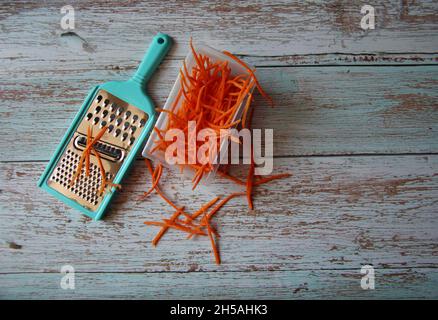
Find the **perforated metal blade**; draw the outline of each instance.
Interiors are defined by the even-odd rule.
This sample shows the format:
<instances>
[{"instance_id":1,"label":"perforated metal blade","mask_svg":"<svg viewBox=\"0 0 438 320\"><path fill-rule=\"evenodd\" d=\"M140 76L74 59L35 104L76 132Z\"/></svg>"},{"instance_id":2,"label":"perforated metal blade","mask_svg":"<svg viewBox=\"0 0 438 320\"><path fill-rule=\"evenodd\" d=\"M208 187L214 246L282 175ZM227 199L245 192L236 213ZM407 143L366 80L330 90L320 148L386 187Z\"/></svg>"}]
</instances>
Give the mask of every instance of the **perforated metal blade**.
<instances>
[{"instance_id":1,"label":"perforated metal blade","mask_svg":"<svg viewBox=\"0 0 438 320\"><path fill-rule=\"evenodd\" d=\"M96 95L75 132L69 142L64 152L56 164L48 181L48 185L57 191L86 208L95 211L103 200L103 195L98 194L103 181L96 155L90 154L90 171L87 177L84 165L78 179L71 183L79 164L82 153L87 144L87 131L90 126L94 136L106 125L107 130L94 147L101 157L107 180L111 181L116 177L121 166L131 151L131 147L144 129L148 119L148 114L143 111L112 95L104 90L100 90Z\"/></svg>"}]
</instances>

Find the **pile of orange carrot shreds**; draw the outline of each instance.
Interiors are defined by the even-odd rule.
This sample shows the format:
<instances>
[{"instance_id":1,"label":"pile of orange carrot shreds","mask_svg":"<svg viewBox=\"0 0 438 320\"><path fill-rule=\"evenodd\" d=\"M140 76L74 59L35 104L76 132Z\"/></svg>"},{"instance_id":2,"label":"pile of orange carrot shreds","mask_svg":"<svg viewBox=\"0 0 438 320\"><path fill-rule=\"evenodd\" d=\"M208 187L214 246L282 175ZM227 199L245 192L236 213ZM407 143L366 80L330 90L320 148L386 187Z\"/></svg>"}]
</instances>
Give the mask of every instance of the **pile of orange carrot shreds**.
<instances>
[{"instance_id":1,"label":"pile of orange carrot shreds","mask_svg":"<svg viewBox=\"0 0 438 320\"><path fill-rule=\"evenodd\" d=\"M254 71L242 61L228 52L223 52L244 67L247 73L233 76L228 61L213 61L206 55L197 53L190 41L190 48L196 62L195 66L189 71L184 61L180 74L180 88L175 101L169 110L157 108L157 111L167 113L168 120L164 129L154 128L158 138L150 153L159 151L164 152L174 141L166 141L164 137L166 132L171 129L178 129L183 131L188 138L188 123L196 120L196 130L200 131L207 128L216 132L218 141L215 145L219 145L224 133L220 130L233 128L240 124L244 128L248 126L247 121L253 97L251 93L255 86L264 98L272 105L272 99L264 92L255 76ZM214 163L217 159L217 150L208 149L206 156L207 163L200 163L197 158L195 165L191 164L182 165L181 168L187 167L196 171L192 180L194 190L207 172L214 170ZM237 112L243 103L243 119L236 119ZM185 148L185 163L190 163L188 148ZM195 140L197 150L204 142ZM230 135L232 141L239 142L238 138ZM176 105L180 106L176 111Z\"/></svg>"},{"instance_id":2,"label":"pile of orange carrot shreds","mask_svg":"<svg viewBox=\"0 0 438 320\"><path fill-rule=\"evenodd\" d=\"M170 143L163 138L168 129L177 128L184 131L187 137L188 121L197 120L197 130L208 128L218 131L223 128L230 128L239 124L248 129L251 125L253 109L249 110L252 99L251 89L255 85L260 93L272 104L272 99L264 92L256 78L253 70L238 58L227 52L223 52L239 63L248 71L248 75L230 76L230 69L226 62L211 62L208 56L197 54L190 42L191 49L197 63L190 74L185 64L180 72L181 78L181 88L173 105L170 110L157 109L157 111L168 113L167 127L163 130L154 127L158 137L152 152L159 150L165 151ZM273 175L261 178L255 175L255 166L253 148L251 148L251 160L246 181L232 175L226 170L217 170L218 175L228 179L240 186L245 187L245 191L232 193L220 201L220 197L216 197L192 214L185 212L184 207L180 208L166 197L159 187L162 170L161 163L154 170L150 161L146 159L146 164L152 178L152 186L141 198L146 198L154 190L170 205L176 210L169 219L164 219L160 222L146 221L145 225L160 226L160 230L151 243L156 246L164 234L171 228L187 233L189 239L195 236L209 236L216 263L221 264L217 241L220 236L216 229L211 224L212 219L219 210L234 197L246 196L249 208L253 209L253 195L254 187L275 180L288 177L292 174L286 173ZM213 169L213 165L209 163L205 164L198 163L185 165L195 170L193 181L193 190L197 186L205 173ZM238 108L246 100L242 120L233 120ZM181 107L175 112L175 108L181 98ZM181 215L185 216L185 219L180 219ZM186 151L186 164L188 156ZM180 165L183 171L184 165Z\"/></svg>"},{"instance_id":3,"label":"pile of orange carrot shreds","mask_svg":"<svg viewBox=\"0 0 438 320\"><path fill-rule=\"evenodd\" d=\"M82 152L77 169L70 183L72 187L79 179L82 172L83 166L85 161L85 173L88 177L90 173L90 154L93 154L97 159L100 172L101 176L101 185L98 191L98 196L102 195L106 187L114 187L120 189L122 185L112 183L112 182L107 180L105 171L99 152L95 151L94 145L100 140L107 129L107 126L104 126L97 134L93 140L92 138L92 128L90 125L87 129L87 142L86 146Z\"/></svg>"}]
</instances>

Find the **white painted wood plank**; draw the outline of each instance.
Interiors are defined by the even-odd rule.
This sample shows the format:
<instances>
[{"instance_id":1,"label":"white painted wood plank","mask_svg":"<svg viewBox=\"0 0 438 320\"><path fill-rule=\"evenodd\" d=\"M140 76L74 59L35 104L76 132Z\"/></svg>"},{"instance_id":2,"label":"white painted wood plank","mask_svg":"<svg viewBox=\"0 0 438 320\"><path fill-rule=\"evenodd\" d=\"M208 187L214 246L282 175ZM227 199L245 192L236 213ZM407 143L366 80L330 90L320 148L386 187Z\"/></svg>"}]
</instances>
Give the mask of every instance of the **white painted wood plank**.
<instances>
[{"instance_id":1,"label":"white painted wood plank","mask_svg":"<svg viewBox=\"0 0 438 320\"><path fill-rule=\"evenodd\" d=\"M379 153L438 153L438 67L425 66L399 67L289 67L259 69L259 80L277 104L270 109L258 95L256 101L254 127L274 128L274 154L278 156ZM133 70L78 70L68 73L52 71L11 75L0 81L0 135L7 152L0 153L0 161L48 160L78 109L88 90L92 85L111 80L120 80L129 78ZM157 106L163 105L175 80L180 65L180 61L167 61L155 76L150 86L150 93Z\"/></svg>"},{"instance_id":2,"label":"white painted wood plank","mask_svg":"<svg viewBox=\"0 0 438 320\"><path fill-rule=\"evenodd\" d=\"M142 225L145 220L155 220L171 215L172 211L156 194L144 202L136 202L142 191L147 190L150 182L143 163L138 161L122 192L117 198L105 220L98 222L90 221L36 188L36 182L46 163L1 163L0 223L0 269L2 273L56 271L64 264L73 264L79 272L103 272L184 271L190 270L211 271L285 270L355 268L368 263L378 267L436 267L438 260L438 218L436 214L438 194L438 156L391 156L386 157L324 157L288 159L277 159L275 165L277 172L292 171L294 177L256 189L254 212L248 212L244 199L236 199L228 204L216 219L221 234L220 247L223 264L217 267L214 263L209 241L204 238L188 242L180 232L169 232L156 249L149 244L158 229ZM197 209L216 195L228 194L234 190L231 184L221 179L207 189L190 192L190 181L181 181L177 174L168 171L163 178L166 193L179 205L186 205L188 210Z\"/></svg>"},{"instance_id":3,"label":"white painted wood plank","mask_svg":"<svg viewBox=\"0 0 438 320\"><path fill-rule=\"evenodd\" d=\"M314 270L262 272L227 272L149 273L75 273L75 290L64 290L60 288L61 273L0 274L0 298L5 299L159 299L167 300L178 299L434 299L438 298L438 269L375 269L375 290L363 290L360 285L361 274L359 268L351 270Z\"/></svg>"},{"instance_id":4,"label":"white painted wood plank","mask_svg":"<svg viewBox=\"0 0 438 320\"><path fill-rule=\"evenodd\" d=\"M28 2L13 2L0 9L0 24L3 36L0 40L0 57L4 68L14 72L23 72L23 70L64 69L74 70L93 64L96 70L106 65L135 65L140 59L149 39L158 31L169 33L177 43L170 57L182 57L186 55L190 35L197 41L206 43L219 49L226 49L240 54L273 57L292 55L338 53L357 54L383 52L392 53L436 53L438 40L437 3L433 0L417 2L391 0L373 4L376 11L376 30L362 30L360 26L362 1L336 1L314 2L292 1L260 1L255 4L251 1L226 2L216 3L207 2L187 3L179 1L169 2L157 1L121 3L117 1L76 1L72 4L76 11L75 35L66 36L60 25L61 17L60 8L67 4L63 1L40 2L35 0Z\"/></svg>"}]
</instances>

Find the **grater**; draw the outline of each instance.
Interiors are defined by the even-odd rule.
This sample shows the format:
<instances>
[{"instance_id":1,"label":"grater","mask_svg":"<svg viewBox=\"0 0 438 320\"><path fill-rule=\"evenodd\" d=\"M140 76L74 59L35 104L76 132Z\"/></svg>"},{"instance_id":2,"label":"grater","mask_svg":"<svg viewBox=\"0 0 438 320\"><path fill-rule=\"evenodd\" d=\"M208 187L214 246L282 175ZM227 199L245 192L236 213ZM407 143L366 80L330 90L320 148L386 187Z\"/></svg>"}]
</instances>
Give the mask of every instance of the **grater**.
<instances>
[{"instance_id":1,"label":"grater","mask_svg":"<svg viewBox=\"0 0 438 320\"><path fill-rule=\"evenodd\" d=\"M99 153L106 175L106 179L116 184L120 183L127 172L143 142L151 130L156 118L154 105L147 94L145 86L171 46L171 39L168 35L160 33L155 36L135 74L127 81L108 82L93 88L89 93L83 104L56 150L38 183L39 186L65 203L79 210L86 215L96 220L100 220L115 193L116 188L112 187L100 195L98 191L103 181L99 167L98 160L94 154L90 154L89 175L85 174L85 165L74 184L70 183L77 170L81 156L87 144L87 131L91 127L93 139L103 127L107 127L106 131L94 146L95 150Z\"/></svg>"}]
</instances>

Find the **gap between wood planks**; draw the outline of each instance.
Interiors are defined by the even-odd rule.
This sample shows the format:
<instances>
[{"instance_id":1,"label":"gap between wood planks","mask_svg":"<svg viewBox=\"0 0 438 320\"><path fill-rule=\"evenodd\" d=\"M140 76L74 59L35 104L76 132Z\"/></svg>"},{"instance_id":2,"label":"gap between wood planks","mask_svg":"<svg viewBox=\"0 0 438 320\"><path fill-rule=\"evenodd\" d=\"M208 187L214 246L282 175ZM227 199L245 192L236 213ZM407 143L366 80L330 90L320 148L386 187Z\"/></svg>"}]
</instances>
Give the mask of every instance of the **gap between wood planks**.
<instances>
[{"instance_id":1,"label":"gap between wood planks","mask_svg":"<svg viewBox=\"0 0 438 320\"><path fill-rule=\"evenodd\" d=\"M350 158L359 157L376 157L383 156L381 157L400 156L421 156L438 155L438 152L415 152L411 153L365 153L343 154L324 154L318 155L320 154L300 155L274 155L273 158L276 159L304 158L331 158L342 157L346 158L346 157ZM0 160L0 163L8 164L17 163L45 163L50 160L46 160L37 159L35 160ZM135 161L141 161L145 159L139 155ZM239 158L242 159L242 157Z\"/></svg>"},{"instance_id":2,"label":"gap between wood planks","mask_svg":"<svg viewBox=\"0 0 438 320\"><path fill-rule=\"evenodd\" d=\"M359 268L306 268L284 269L270 269L268 268L264 269L260 267L256 270L247 269L249 270L204 270L200 269L194 270L175 270L139 271L86 271L75 271L75 274L184 274L197 272L198 273L245 273L266 272L270 273L275 272L291 272L324 271L348 271L357 272ZM389 271L394 270L417 270L438 269L438 266L427 265L429 266L416 266L412 267L404 266L374 267L377 270L385 270ZM0 275L41 274L59 274L59 270L48 270L46 271L38 272L34 271L6 272L0 272ZM273 265L269 265L266 267L270 267Z\"/></svg>"},{"instance_id":3,"label":"gap between wood planks","mask_svg":"<svg viewBox=\"0 0 438 320\"><path fill-rule=\"evenodd\" d=\"M438 52L429 52L417 53L411 52L389 53L385 52L373 53L346 53L334 52L332 53L301 54L271 55L253 55L236 53L237 57L242 57L247 62L257 68L268 68L291 67L299 66L300 67L341 67L346 66L353 67L362 67L373 66L384 67L393 66L397 67L412 66L438 66ZM125 71L131 71L137 69L137 64L128 65L124 66L119 63L115 65L108 63L106 66L104 62L101 68L82 68L85 70L100 70L105 69ZM163 61L163 63L167 61L180 61L184 60L185 56L167 56ZM9 61L15 59L12 57L3 57L0 61ZM70 70L69 68L66 69L57 69L57 71Z\"/></svg>"}]
</instances>

